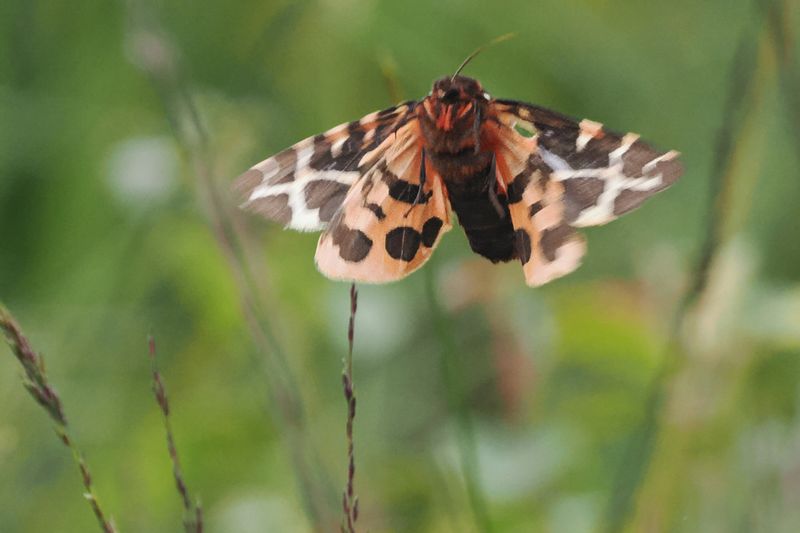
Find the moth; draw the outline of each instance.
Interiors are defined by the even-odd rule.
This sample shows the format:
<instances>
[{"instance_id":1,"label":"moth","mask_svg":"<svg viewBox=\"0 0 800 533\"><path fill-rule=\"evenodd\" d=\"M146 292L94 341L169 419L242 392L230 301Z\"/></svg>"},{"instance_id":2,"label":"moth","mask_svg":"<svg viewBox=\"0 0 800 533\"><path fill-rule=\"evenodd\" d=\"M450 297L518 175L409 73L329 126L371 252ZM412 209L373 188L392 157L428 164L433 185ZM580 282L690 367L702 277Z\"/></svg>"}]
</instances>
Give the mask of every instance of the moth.
<instances>
[{"instance_id":1,"label":"moth","mask_svg":"<svg viewBox=\"0 0 800 533\"><path fill-rule=\"evenodd\" d=\"M477 80L459 74L461 66L455 75L436 80L430 93L420 101L407 101L310 137L255 165L236 180L235 187L243 197L243 208L300 231L322 231L315 254L317 268L330 279L377 283L398 281L426 263L445 232L451 229L454 212L474 252L494 262L520 261L527 285L539 286L577 269L586 250L585 239L575 228L605 224L639 206L644 200L674 183L683 171L676 151L659 151L632 133L618 134L591 120L577 120L536 105L491 97Z\"/></svg>"}]
</instances>

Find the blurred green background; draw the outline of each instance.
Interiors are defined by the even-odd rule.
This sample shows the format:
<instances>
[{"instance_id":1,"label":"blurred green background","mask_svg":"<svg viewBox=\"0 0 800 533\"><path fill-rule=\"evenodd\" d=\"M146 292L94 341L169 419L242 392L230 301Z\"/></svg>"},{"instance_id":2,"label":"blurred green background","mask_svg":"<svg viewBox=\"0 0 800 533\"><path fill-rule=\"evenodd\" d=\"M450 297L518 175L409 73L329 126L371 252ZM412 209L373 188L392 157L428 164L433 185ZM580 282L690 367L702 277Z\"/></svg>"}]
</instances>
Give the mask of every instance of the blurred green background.
<instances>
[{"instance_id":1,"label":"blurred green background","mask_svg":"<svg viewBox=\"0 0 800 533\"><path fill-rule=\"evenodd\" d=\"M0 296L47 359L49 374L64 402L74 438L89 461L102 504L123 532L178 532L181 516L158 410L151 396L146 336L154 334L173 407L173 421L189 487L203 501L207 531L234 532L337 530L346 464L341 368L347 347L348 285L325 280L312 264L316 238L237 213L228 185L245 168L296 141L403 99L423 97L434 79L451 72L474 47L509 31L518 37L484 51L466 70L496 96L524 100L599 121L682 152L687 173L676 186L612 225L588 230L589 254L578 272L538 290L526 288L519 265L494 266L470 253L463 231L451 231L425 269L394 285L361 287L355 345L357 493L360 497L359 531L590 532L594 531L793 532L800 529L800 173L795 30L800 26L799 2L730 0L649 2L603 0L474 2L442 1L100 1L6 0L0 4ZM75 465L21 385L19 364L0 346L0 532L96 531ZM696 295L697 261L705 250L713 255L705 284Z\"/></svg>"}]
</instances>

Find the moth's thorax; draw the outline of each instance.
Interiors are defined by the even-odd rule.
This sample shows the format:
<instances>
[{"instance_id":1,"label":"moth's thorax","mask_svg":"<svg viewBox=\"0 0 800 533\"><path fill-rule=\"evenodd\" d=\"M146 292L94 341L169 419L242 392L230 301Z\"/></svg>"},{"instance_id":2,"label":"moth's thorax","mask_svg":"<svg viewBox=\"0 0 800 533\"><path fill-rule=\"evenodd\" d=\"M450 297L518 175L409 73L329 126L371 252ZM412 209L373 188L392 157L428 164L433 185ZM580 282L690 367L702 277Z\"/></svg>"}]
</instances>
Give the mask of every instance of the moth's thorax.
<instances>
[{"instance_id":1,"label":"moth's thorax","mask_svg":"<svg viewBox=\"0 0 800 533\"><path fill-rule=\"evenodd\" d=\"M455 76L454 78L446 77L436 81L430 93L423 101L417 112L419 117L426 148L433 152L456 153L474 147L482 118L485 114L489 98L478 81L464 76Z\"/></svg>"},{"instance_id":2,"label":"moth's thorax","mask_svg":"<svg viewBox=\"0 0 800 533\"><path fill-rule=\"evenodd\" d=\"M430 93L423 101L417 110L426 152L431 162L446 181L460 181L475 175L477 171L484 169L491 161L491 154L480 147L480 132L490 99L478 81L467 77L457 76L443 78L435 82Z\"/></svg>"}]
</instances>

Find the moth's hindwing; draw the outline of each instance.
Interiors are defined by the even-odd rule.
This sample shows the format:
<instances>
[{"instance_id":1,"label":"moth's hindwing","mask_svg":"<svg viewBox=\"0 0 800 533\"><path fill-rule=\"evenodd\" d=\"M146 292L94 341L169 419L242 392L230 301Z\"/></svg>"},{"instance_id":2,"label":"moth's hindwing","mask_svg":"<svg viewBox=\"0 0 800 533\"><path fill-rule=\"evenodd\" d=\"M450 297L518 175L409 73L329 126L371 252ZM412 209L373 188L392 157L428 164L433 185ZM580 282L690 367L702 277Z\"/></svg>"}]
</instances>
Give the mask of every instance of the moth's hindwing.
<instances>
[{"instance_id":1,"label":"moth's hindwing","mask_svg":"<svg viewBox=\"0 0 800 533\"><path fill-rule=\"evenodd\" d=\"M371 161L370 168L353 186L327 229L320 237L315 258L320 271L330 278L377 283L401 279L421 266L430 257L442 234L451 228L449 220L449 205L441 178L424 158L418 121L411 120L364 158Z\"/></svg>"},{"instance_id":2,"label":"moth's hindwing","mask_svg":"<svg viewBox=\"0 0 800 533\"><path fill-rule=\"evenodd\" d=\"M305 231L312 231L324 229L338 210L351 187L368 169L364 156L372 151L413 115L414 102L407 102L366 116L359 120L338 126L318 135L304 139L291 147L257 164L238 178L235 187L243 199L242 207L283 224L288 228Z\"/></svg>"},{"instance_id":3,"label":"moth's hindwing","mask_svg":"<svg viewBox=\"0 0 800 533\"><path fill-rule=\"evenodd\" d=\"M536 139L523 137L513 129L502 126L488 126L496 148L495 154L498 188L505 194L513 227L516 256L521 260L527 285L538 286L569 273L579 266L586 247L585 240L566 222L563 184L550 179L550 170L542 161L536 150Z\"/></svg>"}]
</instances>

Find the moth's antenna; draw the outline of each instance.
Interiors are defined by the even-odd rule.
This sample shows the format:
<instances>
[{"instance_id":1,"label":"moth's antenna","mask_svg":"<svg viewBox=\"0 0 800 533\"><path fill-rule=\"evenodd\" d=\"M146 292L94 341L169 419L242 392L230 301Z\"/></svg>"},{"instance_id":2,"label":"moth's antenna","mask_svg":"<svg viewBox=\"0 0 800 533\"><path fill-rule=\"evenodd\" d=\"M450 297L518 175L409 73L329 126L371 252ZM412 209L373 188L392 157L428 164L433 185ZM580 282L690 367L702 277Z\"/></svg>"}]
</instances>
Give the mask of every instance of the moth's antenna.
<instances>
[{"instance_id":1,"label":"moth's antenna","mask_svg":"<svg viewBox=\"0 0 800 533\"><path fill-rule=\"evenodd\" d=\"M470 61L486 48L488 47L515 37L517 32L512 32L500 36L479 47L470 54L461 64L457 69L451 78L451 81L457 76Z\"/></svg>"}]
</instances>

